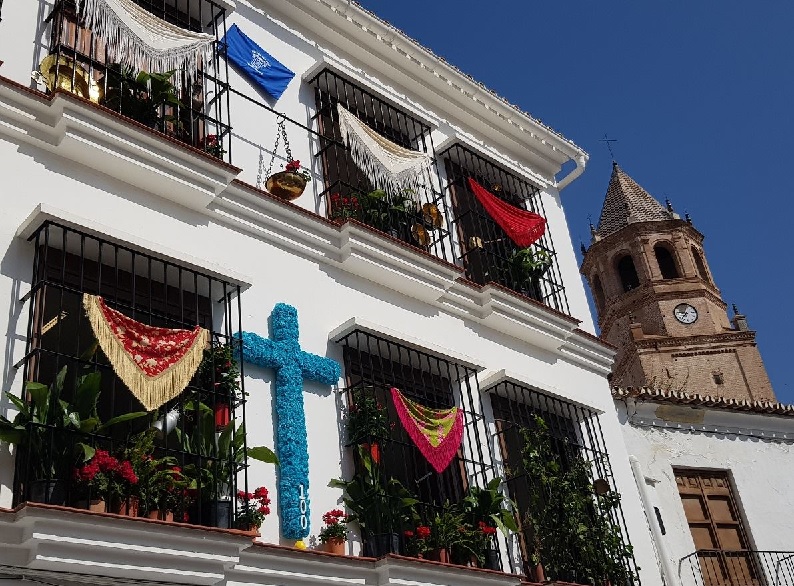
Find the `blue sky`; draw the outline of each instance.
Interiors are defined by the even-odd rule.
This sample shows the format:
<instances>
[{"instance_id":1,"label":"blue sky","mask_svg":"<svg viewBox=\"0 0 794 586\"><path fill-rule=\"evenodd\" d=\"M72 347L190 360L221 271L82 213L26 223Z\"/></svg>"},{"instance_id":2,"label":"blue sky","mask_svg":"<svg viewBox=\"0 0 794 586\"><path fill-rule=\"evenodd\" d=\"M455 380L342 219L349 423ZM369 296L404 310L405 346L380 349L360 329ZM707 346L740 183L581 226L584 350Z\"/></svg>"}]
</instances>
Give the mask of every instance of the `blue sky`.
<instances>
[{"instance_id":1,"label":"blue sky","mask_svg":"<svg viewBox=\"0 0 794 586\"><path fill-rule=\"evenodd\" d=\"M737 304L755 331L774 388L780 401L794 403L794 383L788 382L792 313L789 307L793 282L789 239L794 230L793 186L794 86L794 3L778 1L740 2L733 0L648 2L633 0L493 0L488 3L471 0L361 0L361 4L587 150L591 157L585 174L562 193L577 253L580 241L589 242L588 217L596 224L611 170L611 157L599 139L608 133L619 165L661 202L668 196L679 213L690 212L695 226L704 234L707 260L725 301Z\"/></svg>"}]
</instances>

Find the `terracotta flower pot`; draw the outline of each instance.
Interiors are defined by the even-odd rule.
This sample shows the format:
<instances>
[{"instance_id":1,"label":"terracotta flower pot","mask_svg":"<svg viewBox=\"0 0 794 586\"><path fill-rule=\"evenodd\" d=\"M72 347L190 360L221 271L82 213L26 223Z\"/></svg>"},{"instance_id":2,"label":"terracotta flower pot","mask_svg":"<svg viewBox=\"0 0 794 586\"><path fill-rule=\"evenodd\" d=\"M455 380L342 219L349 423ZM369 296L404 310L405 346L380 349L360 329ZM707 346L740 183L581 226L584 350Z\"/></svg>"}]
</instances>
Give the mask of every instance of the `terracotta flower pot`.
<instances>
[{"instance_id":1,"label":"terracotta flower pot","mask_svg":"<svg viewBox=\"0 0 794 586\"><path fill-rule=\"evenodd\" d=\"M345 549L346 542L344 538L331 538L323 544L323 550L328 553L339 555L345 555L346 552Z\"/></svg>"},{"instance_id":2,"label":"terracotta flower pot","mask_svg":"<svg viewBox=\"0 0 794 586\"><path fill-rule=\"evenodd\" d=\"M444 563L449 563L449 550L445 548L438 548L428 552L428 559L439 562Z\"/></svg>"},{"instance_id":3,"label":"terracotta flower pot","mask_svg":"<svg viewBox=\"0 0 794 586\"><path fill-rule=\"evenodd\" d=\"M244 523L238 522L236 526L238 530L249 532L258 532L260 527L258 525L254 525L249 523Z\"/></svg>"},{"instance_id":4,"label":"terracotta flower pot","mask_svg":"<svg viewBox=\"0 0 794 586\"><path fill-rule=\"evenodd\" d=\"M125 516L136 517L138 516L139 501L138 497L130 496L123 499L119 498L115 498L112 500L109 512Z\"/></svg>"},{"instance_id":5,"label":"terracotta flower pot","mask_svg":"<svg viewBox=\"0 0 794 586\"><path fill-rule=\"evenodd\" d=\"M153 511L149 511L146 518L170 522L174 522L174 515L172 511L155 510Z\"/></svg>"},{"instance_id":6,"label":"terracotta flower pot","mask_svg":"<svg viewBox=\"0 0 794 586\"><path fill-rule=\"evenodd\" d=\"M289 201L296 199L304 192L307 181L300 175L286 171L282 171L272 175L267 179L266 186L267 191L276 196Z\"/></svg>"},{"instance_id":7,"label":"terracotta flower pot","mask_svg":"<svg viewBox=\"0 0 794 586\"><path fill-rule=\"evenodd\" d=\"M104 513L106 510L106 500L99 498L95 498L87 502L87 507L89 511L94 512L99 512Z\"/></svg>"}]
</instances>

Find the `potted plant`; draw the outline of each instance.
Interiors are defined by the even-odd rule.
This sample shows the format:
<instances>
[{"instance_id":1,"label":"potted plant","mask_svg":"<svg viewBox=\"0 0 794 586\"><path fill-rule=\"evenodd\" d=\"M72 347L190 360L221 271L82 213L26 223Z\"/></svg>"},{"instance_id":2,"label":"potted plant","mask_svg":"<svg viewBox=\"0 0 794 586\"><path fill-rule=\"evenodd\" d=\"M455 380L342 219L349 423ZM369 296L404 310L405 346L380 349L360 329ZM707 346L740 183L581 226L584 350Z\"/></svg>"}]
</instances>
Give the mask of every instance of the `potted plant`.
<instances>
[{"instance_id":1,"label":"potted plant","mask_svg":"<svg viewBox=\"0 0 794 586\"><path fill-rule=\"evenodd\" d=\"M502 478L494 478L483 488L471 486L461 504L463 515L468 525L473 528L473 542L475 546L475 554L480 565L488 569L499 569L499 562L498 553L495 547L495 538L496 528L500 529L507 538L509 531L518 531L518 526L513 512L516 508L515 504L500 491Z\"/></svg>"},{"instance_id":2,"label":"potted plant","mask_svg":"<svg viewBox=\"0 0 794 586\"><path fill-rule=\"evenodd\" d=\"M199 148L203 150L207 153L221 160L226 152L223 148L223 144L218 135L216 134L208 134L199 141Z\"/></svg>"},{"instance_id":3,"label":"potted plant","mask_svg":"<svg viewBox=\"0 0 794 586\"><path fill-rule=\"evenodd\" d=\"M0 439L16 446L17 454L30 454L26 478L29 485L23 487L28 501L66 505L66 481L70 476L74 466L87 462L95 455L95 449L84 441L90 435L102 432L117 424L145 416L146 412L126 413L102 423L97 412L97 405L100 394L101 376L99 372L92 372L76 377L70 393L63 392L69 375L65 365L49 386L36 382L28 382L25 386L27 401L6 392L6 396L18 411L12 422L0 415Z\"/></svg>"},{"instance_id":4,"label":"potted plant","mask_svg":"<svg viewBox=\"0 0 794 586\"><path fill-rule=\"evenodd\" d=\"M465 542L467 529L462 513L457 508L446 501L441 511L436 511L429 524L431 531L429 543L429 558L444 563L450 563L451 559L450 555L453 548Z\"/></svg>"},{"instance_id":5,"label":"potted plant","mask_svg":"<svg viewBox=\"0 0 794 586\"><path fill-rule=\"evenodd\" d=\"M132 462L133 470L138 478L137 489L140 513L148 518L172 522L176 513L180 520L184 520L190 498L188 494L188 481L174 457L153 458L154 440L158 431L153 428L134 436L124 455Z\"/></svg>"},{"instance_id":6,"label":"potted plant","mask_svg":"<svg viewBox=\"0 0 794 586\"><path fill-rule=\"evenodd\" d=\"M548 426L543 418L536 415L533 420L533 429L523 431L523 471L534 485L528 492L529 502L526 518L533 530L532 560L536 567L536 577L600 586L606 583L619 584L633 583L636 577L629 568L632 548L624 543L619 526L613 521L615 510L619 505L620 495L614 491L596 491L591 480L591 465L576 448L564 439L552 439ZM569 448L563 457L559 444Z\"/></svg>"},{"instance_id":7,"label":"potted plant","mask_svg":"<svg viewBox=\"0 0 794 586\"><path fill-rule=\"evenodd\" d=\"M160 73L136 72L133 68L116 64L108 65L106 73L99 81L100 86L107 87L102 104L144 125L167 134L170 128L178 129L182 124L173 114L174 110L185 107L180 101L172 81L175 71Z\"/></svg>"},{"instance_id":8,"label":"potted plant","mask_svg":"<svg viewBox=\"0 0 794 586\"><path fill-rule=\"evenodd\" d=\"M222 430L227 426L231 418L231 409L240 396L239 367L233 355L233 349L231 345L215 345L205 350L197 372L197 383L203 390L199 398L206 403L212 405L214 415L216 430Z\"/></svg>"},{"instance_id":9,"label":"potted plant","mask_svg":"<svg viewBox=\"0 0 794 586\"><path fill-rule=\"evenodd\" d=\"M526 292L531 298L538 299L542 298L542 289L539 281L543 275L550 267L552 263L552 258L549 252L542 248L536 246L514 250L508 259L507 270L509 277L515 288Z\"/></svg>"},{"instance_id":10,"label":"potted plant","mask_svg":"<svg viewBox=\"0 0 794 586\"><path fill-rule=\"evenodd\" d=\"M406 239L410 232L414 219L417 215L417 205L413 197L413 190L405 190L399 193L388 193L381 189L376 189L366 194L362 202L363 210L362 218L365 223L380 231L400 239Z\"/></svg>"},{"instance_id":11,"label":"potted plant","mask_svg":"<svg viewBox=\"0 0 794 586\"><path fill-rule=\"evenodd\" d=\"M290 160L286 165L284 171L275 173L268 178L266 184L267 191L278 197L290 201L298 198L304 192L307 183L311 181L311 174L305 169L301 167L300 161L296 160Z\"/></svg>"},{"instance_id":12,"label":"potted plant","mask_svg":"<svg viewBox=\"0 0 794 586\"><path fill-rule=\"evenodd\" d=\"M349 445L363 446L369 453L375 465L380 464L380 444L390 438L390 427L388 412L376 397L374 388L370 386L359 386L352 389L351 396L351 403L347 410L346 425Z\"/></svg>"},{"instance_id":13,"label":"potted plant","mask_svg":"<svg viewBox=\"0 0 794 586\"><path fill-rule=\"evenodd\" d=\"M246 447L246 434L244 426L237 427L233 419L217 434L213 409L199 401L191 401L185 404L185 411L191 423L185 431L176 427L177 439L182 451L193 455L193 461L185 465L183 472L190 478L189 487L199 500L195 505L202 508L201 521L217 527L232 528L232 485L239 470L243 467L245 459L249 458L272 464L278 464L278 459L272 450L264 446Z\"/></svg>"},{"instance_id":14,"label":"potted plant","mask_svg":"<svg viewBox=\"0 0 794 586\"><path fill-rule=\"evenodd\" d=\"M130 516L138 516L138 497L133 493L139 480L129 460L119 460L104 450L96 449L91 459L83 465L74 469L73 476L78 490L87 497L89 510L104 512L106 510L112 513Z\"/></svg>"},{"instance_id":15,"label":"potted plant","mask_svg":"<svg viewBox=\"0 0 794 586\"><path fill-rule=\"evenodd\" d=\"M343 499L347 508L352 512L347 522L355 522L359 525L364 543L364 555L371 557L381 557L390 553L399 553L400 545L400 534L406 526L412 526L419 519L415 509L419 501L395 478L382 478L369 449L358 445L358 455L361 465L359 471L348 481L337 479L331 481L330 486L343 489L344 493Z\"/></svg>"},{"instance_id":16,"label":"potted plant","mask_svg":"<svg viewBox=\"0 0 794 586\"><path fill-rule=\"evenodd\" d=\"M334 509L325 513L322 518L324 525L319 534L319 539L323 545L324 551L339 555L344 555L345 551L345 542L347 533L346 526L348 519L348 515L343 511L339 509Z\"/></svg>"},{"instance_id":17,"label":"potted plant","mask_svg":"<svg viewBox=\"0 0 794 586\"><path fill-rule=\"evenodd\" d=\"M418 525L415 530L408 530L404 531L403 536L407 556L423 559L430 549L430 544L431 528L425 525Z\"/></svg>"},{"instance_id":18,"label":"potted plant","mask_svg":"<svg viewBox=\"0 0 794 586\"><path fill-rule=\"evenodd\" d=\"M255 489L253 493L248 493L239 489L237 493L238 504L240 502L236 517L235 524L238 529L246 531L258 531L268 514L270 514L270 507L271 501L269 497L269 491L263 486Z\"/></svg>"},{"instance_id":19,"label":"potted plant","mask_svg":"<svg viewBox=\"0 0 794 586\"><path fill-rule=\"evenodd\" d=\"M354 194L347 196L343 196L337 192L330 195L328 199L328 217L333 220L346 221L350 218L360 220L362 216L361 196Z\"/></svg>"}]
</instances>

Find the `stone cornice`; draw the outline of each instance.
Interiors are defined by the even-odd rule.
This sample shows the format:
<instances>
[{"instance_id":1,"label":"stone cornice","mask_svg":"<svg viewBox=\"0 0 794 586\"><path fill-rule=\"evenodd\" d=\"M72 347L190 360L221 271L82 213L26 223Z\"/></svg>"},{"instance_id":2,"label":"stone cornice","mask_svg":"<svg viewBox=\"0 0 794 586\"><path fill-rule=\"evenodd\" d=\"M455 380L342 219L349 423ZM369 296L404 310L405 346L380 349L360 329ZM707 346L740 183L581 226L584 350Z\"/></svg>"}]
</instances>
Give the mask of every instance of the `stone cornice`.
<instances>
[{"instance_id":1,"label":"stone cornice","mask_svg":"<svg viewBox=\"0 0 794 586\"><path fill-rule=\"evenodd\" d=\"M661 347L669 348L670 347L680 346L689 349L695 346L710 344L734 344L738 342L742 342L754 344L756 333L753 331L741 331L736 330L719 334L689 336L683 337L664 337L635 340L634 344L638 351L650 349L654 350Z\"/></svg>"},{"instance_id":2,"label":"stone cornice","mask_svg":"<svg viewBox=\"0 0 794 586\"><path fill-rule=\"evenodd\" d=\"M133 186L195 210L203 210L239 174L240 170L196 149L183 144L121 115L68 92L60 91L47 95L20 85L0 76L0 134L31 144L69 160L96 169L112 169L115 177Z\"/></svg>"},{"instance_id":3,"label":"stone cornice","mask_svg":"<svg viewBox=\"0 0 794 586\"><path fill-rule=\"evenodd\" d=\"M494 283L479 286L466 279L462 268L352 220L341 226L305 209L233 179L239 170L116 114L65 92L48 96L0 78L0 134L9 135L12 140L29 143L66 159L111 169L118 179L160 197L194 209L214 221L304 257L316 260L544 349L603 373L613 355L611 350L595 343L576 330L580 321ZM23 232L27 233L47 218L90 225L90 220L60 217L55 209L36 215L40 222L28 221ZM215 273L222 258L215 261L193 259L190 263ZM110 238L118 238L96 226L92 227ZM156 244L148 251L158 254ZM231 275L231 280L248 281Z\"/></svg>"},{"instance_id":4,"label":"stone cornice","mask_svg":"<svg viewBox=\"0 0 794 586\"><path fill-rule=\"evenodd\" d=\"M695 393L657 389L646 387L639 388L633 387L622 388L618 387L612 387L612 396L617 400L623 400L630 398L640 401L648 401L658 403L669 403L694 407L712 408L730 411L749 412L768 415L778 415L790 417L794 417L794 405L775 402L742 400Z\"/></svg>"}]
</instances>

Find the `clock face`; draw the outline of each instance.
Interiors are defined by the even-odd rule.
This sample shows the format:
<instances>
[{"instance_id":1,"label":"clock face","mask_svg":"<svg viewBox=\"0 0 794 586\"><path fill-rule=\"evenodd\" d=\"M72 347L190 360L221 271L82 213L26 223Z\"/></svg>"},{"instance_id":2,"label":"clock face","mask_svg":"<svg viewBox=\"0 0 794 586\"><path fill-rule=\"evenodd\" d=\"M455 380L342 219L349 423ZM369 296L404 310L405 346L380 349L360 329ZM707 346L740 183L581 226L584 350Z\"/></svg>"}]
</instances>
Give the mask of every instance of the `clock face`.
<instances>
[{"instance_id":1,"label":"clock face","mask_svg":"<svg viewBox=\"0 0 794 586\"><path fill-rule=\"evenodd\" d=\"M691 305L687 303L681 303L675 307L673 312L676 319L683 324L693 324L698 318L698 314L696 309Z\"/></svg>"}]
</instances>

